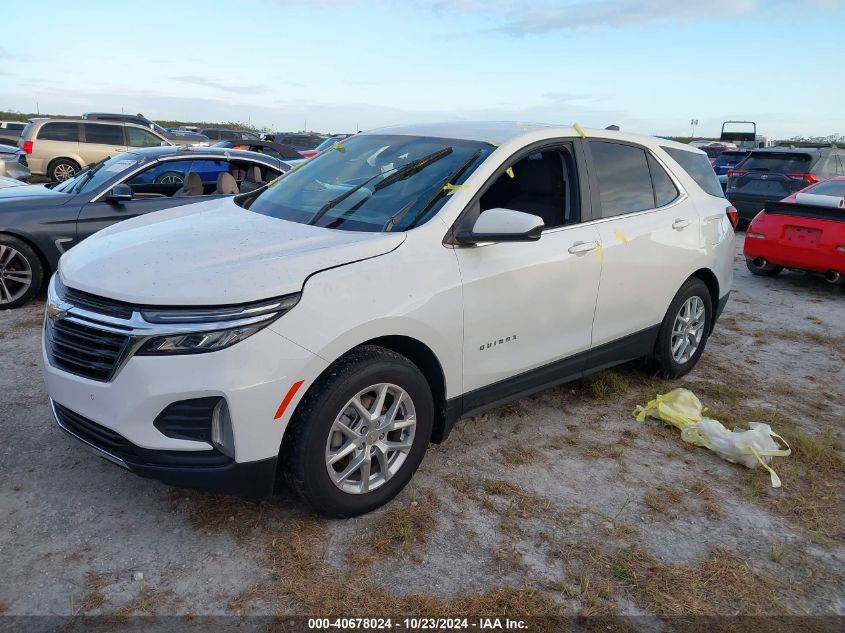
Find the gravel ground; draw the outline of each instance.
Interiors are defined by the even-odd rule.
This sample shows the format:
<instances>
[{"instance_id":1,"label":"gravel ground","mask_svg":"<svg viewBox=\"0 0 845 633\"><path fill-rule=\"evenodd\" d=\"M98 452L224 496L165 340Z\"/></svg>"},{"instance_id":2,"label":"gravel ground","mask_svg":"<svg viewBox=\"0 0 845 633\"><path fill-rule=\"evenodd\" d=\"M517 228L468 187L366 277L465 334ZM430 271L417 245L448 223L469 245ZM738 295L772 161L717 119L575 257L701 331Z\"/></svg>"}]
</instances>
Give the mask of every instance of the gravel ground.
<instances>
[{"instance_id":1,"label":"gravel ground","mask_svg":"<svg viewBox=\"0 0 845 633\"><path fill-rule=\"evenodd\" d=\"M775 279L751 277L737 251L735 292L698 368L678 384L658 380L631 366L543 393L460 423L446 444L432 447L412 483L389 507L356 520L328 521L313 517L285 491L261 506L169 487L134 476L95 456L59 431L50 417L38 365L42 300L20 310L0 313L0 422L6 438L0 447L0 612L10 615L151 614L309 614L364 615L408 613L609 614L845 614L845 477L841 447L845 406L845 288L792 272ZM692 388L727 426L765 420L792 443L794 454L774 464L784 482L781 490L770 489L767 473L724 462L709 451L684 444L675 430L653 420L641 425L630 417L633 407L679 384Z\"/></svg>"}]
</instances>

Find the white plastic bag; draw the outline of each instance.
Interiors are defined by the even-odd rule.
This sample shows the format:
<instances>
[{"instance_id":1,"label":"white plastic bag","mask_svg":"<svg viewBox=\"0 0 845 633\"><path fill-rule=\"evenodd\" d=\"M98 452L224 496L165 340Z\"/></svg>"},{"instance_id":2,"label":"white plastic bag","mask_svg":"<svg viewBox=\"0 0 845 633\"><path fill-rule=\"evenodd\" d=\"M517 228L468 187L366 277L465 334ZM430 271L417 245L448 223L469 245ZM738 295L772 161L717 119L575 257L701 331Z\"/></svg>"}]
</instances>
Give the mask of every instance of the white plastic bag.
<instances>
[{"instance_id":1,"label":"white plastic bag","mask_svg":"<svg viewBox=\"0 0 845 633\"><path fill-rule=\"evenodd\" d=\"M718 420L703 417L704 408L693 392L682 388L677 388L666 394L658 396L644 406L638 406L633 413L637 421L644 422L647 417L657 418L680 429L682 440L695 445L706 447L728 461L741 464L749 468L754 468L759 464L770 472L772 486L776 488L781 487L781 480L770 466L773 457L784 457L790 455L791 451L787 443L766 424L753 422L749 424L750 430L735 429L729 432ZM780 440L786 448L781 448L774 438Z\"/></svg>"}]
</instances>

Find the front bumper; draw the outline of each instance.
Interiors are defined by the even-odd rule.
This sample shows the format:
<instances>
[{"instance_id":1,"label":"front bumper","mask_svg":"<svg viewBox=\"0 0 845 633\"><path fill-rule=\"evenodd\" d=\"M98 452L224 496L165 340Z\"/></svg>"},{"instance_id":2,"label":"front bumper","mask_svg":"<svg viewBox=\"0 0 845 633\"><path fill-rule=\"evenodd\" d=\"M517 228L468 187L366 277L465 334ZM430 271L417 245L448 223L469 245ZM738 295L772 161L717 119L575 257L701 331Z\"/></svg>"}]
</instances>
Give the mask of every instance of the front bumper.
<instances>
[{"instance_id":1,"label":"front bumper","mask_svg":"<svg viewBox=\"0 0 845 633\"><path fill-rule=\"evenodd\" d=\"M109 378L94 379L73 373L56 365L46 340L42 344L42 369L47 389L59 426L104 457L142 476L153 478L175 485L225 492L249 498L262 498L272 491L276 462L284 431L299 400L327 365L325 361L271 329L265 328L240 342L214 353L152 356L129 356ZM165 435L153 422L173 403L202 398L224 399L229 413L234 459L226 457L208 442ZM294 384L303 380L303 388L296 391L283 415L278 415L279 406ZM76 419L76 427L63 418L63 412ZM50 316L60 321L66 317Z\"/></svg>"},{"instance_id":2,"label":"front bumper","mask_svg":"<svg viewBox=\"0 0 845 633\"><path fill-rule=\"evenodd\" d=\"M255 501L265 499L272 494L276 477L277 458L273 457L253 462L239 463L220 454L203 456L212 451L184 452L175 455L167 451L147 451L133 445L117 434L80 416L56 403L51 398L50 403L54 418L59 428L82 443L99 456L142 477L158 480L170 485L233 495Z\"/></svg>"}]
</instances>

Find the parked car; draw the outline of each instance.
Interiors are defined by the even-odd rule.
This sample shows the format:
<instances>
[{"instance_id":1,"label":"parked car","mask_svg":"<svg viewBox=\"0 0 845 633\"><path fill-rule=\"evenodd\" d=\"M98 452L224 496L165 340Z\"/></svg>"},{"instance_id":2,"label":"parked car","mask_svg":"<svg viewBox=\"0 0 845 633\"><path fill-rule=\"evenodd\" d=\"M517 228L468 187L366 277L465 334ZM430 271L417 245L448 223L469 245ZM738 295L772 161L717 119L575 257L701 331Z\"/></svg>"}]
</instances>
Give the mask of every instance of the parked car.
<instances>
[{"instance_id":1,"label":"parked car","mask_svg":"<svg viewBox=\"0 0 845 633\"><path fill-rule=\"evenodd\" d=\"M26 155L21 149L15 146L4 145L0 145L0 177L8 177L20 180L25 180L29 178L30 172Z\"/></svg>"},{"instance_id":2,"label":"parked car","mask_svg":"<svg viewBox=\"0 0 845 633\"><path fill-rule=\"evenodd\" d=\"M260 141L224 140L214 144L215 147L232 148L262 153L286 161L301 161L304 157L292 147L284 144L267 141Z\"/></svg>"},{"instance_id":3,"label":"parked car","mask_svg":"<svg viewBox=\"0 0 845 633\"><path fill-rule=\"evenodd\" d=\"M768 202L776 202L787 196L821 180L840 175L845 175L845 149L832 147L823 148L776 148L752 150L744 160L728 172L726 195L738 211L742 222L749 223Z\"/></svg>"},{"instance_id":4,"label":"parked car","mask_svg":"<svg viewBox=\"0 0 845 633\"><path fill-rule=\"evenodd\" d=\"M50 284L42 357L47 388L59 427L107 458L140 475L183 486L211 489L259 499L271 494L279 466L295 490L319 513L340 517L361 514L386 503L407 484L430 443L444 441L458 418L638 357L646 357L667 377L681 377L695 366L731 289L734 244L725 201L705 154L674 142L596 129L585 140L570 127L521 126L459 123L385 128L347 139L344 152L324 152L258 192L166 211L120 223L98 233L65 254Z\"/></svg>"},{"instance_id":5,"label":"parked car","mask_svg":"<svg viewBox=\"0 0 845 633\"><path fill-rule=\"evenodd\" d=\"M326 140L326 137L318 134L308 133L299 133L293 134L277 133L264 134L265 139L292 146L305 157L310 157L315 155L317 147Z\"/></svg>"},{"instance_id":6,"label":"parked car","mask_svg":"<svg viewBox=\"0 0 845 633\"><path fill-rule=\"evenodd\" d=\"M0 144L10 145L15 146L26 124L25 122L13 121L0 121Z\"/></svg>"},{"instance_id":7,"label":"parked car","mask_svg":"<svg viewBox=\"0 0 845 633\"><path fill-rule=\"evenodd\" d=\"M173 146L138 149L111 156L71 178L55 185L30 185L0 189L0 251L10 258L5 264L6 272L14 271L0 290L0 309L14 308L24 304L38 292L44 278L54 270L62 253L97 231L123 220L158 210L217 198L223 195L256 189L288 170L288 165L268 156L234 150L223 151L212 148L183 148ZM0 256L0 267L6 261Z\"/></svg>"},{"instance_id":8,"label":"parked car","mask_svg":"<svg viewBox=\"0 0 845 633\"><path fill-rule=\"evenodd\" d=\"M260 140L258 134L252 132L217 128L206 128L201 130L201 133L207 137L212 142L223 140L254 141Z\"/></svg>"},{"instance_id":9,"label":"parked car","mask_svg":"<svg viewBox=\"0 0 845 633\"><path fill-rule=\"evenodd\" d=\"M147 127L176 145L197 145L204 146L209 144L209 138L195 131L175 129L167 129L148 119L141 114L132 115L113 113L85 113L81 117L86 120L92 120L130 123Z\"/></svg>"},{"instance_id":10,"label":"parked car","mask_svg":"<svg viewBox=\"0 0 845 633\"><path fill-rule=\"evenodd\" d=\"M735 168L747 155L750 150L743 149L724 150L719 156L714 159L712 163L713 168L719 182L724 192L727 187L727 175L728 171Z\"/></svg>"},{"instance_id":11,"label":"parked car","mask_svg":"<svg viewBox=\"0 0 845 633\"><path fill-rule=\"evenodd\" d=\"M26 184L23 181L5 176L0 176L0 189L11 187L22 186Z\"/></svg>"},{"instance_id":12,"label":"parked car","mask_svg":"<svg viewBox=\"0 0 845 633\"><path fill-rule=\"evenodd\" d=\"M72 119L42 119L31 119L19 140L19 147L26 153L30 170L33 174L48 176L52 182L60 182L73 177L85 166L98 162L105 158L132 148L155 147L172 144L169 140L146 128L135 124L113 123Z\"/></svg>"},{"instance_id":13,"label":"parked car","mask_svg":"<svg viewBox=\"0 0 845 633\"><path fill-rule=\"evenodd\" d=\"M753 274L772 277L779 275L786 268L824 275L830 283L842 283L845 279L845 207L832 205L845 205L845 177L837 177L809 186L777 203L767 203L765 208L755 216L747 230L744 249L747 267ZM808 199L801 195L824 196L828 200ZM824 202L833 206L819 206Z\"/></svg>"},{"instance_id":14,"label":"parked car","mask_svg":"<svg viewBox=\"0 0 845 633\"><path fill-rule=\"evenodd\" d=\"M324 141L311 150L302 150L298 153L304 158L310 158L331 147L337 142L340 142L346 138L346 135L337 135L325 139Z\"/></svg>"}]
</instances>

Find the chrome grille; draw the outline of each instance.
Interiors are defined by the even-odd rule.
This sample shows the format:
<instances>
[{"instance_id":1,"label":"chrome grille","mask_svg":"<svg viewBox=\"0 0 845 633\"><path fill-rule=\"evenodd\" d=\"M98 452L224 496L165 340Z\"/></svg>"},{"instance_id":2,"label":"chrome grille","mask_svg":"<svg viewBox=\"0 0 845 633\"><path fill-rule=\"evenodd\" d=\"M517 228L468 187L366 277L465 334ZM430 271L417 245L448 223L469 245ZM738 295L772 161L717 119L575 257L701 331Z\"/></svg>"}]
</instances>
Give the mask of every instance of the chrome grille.
<instances>
[{"instance_id":1,"label":"chrome grille","mask_svg":"<svg viewBox=\"0 0 845 633\"><path fill-rule=\"evenodd\" d=\"M129 335L115 333L88 326L70 319L59 319L47 317L45 333L48 353L52 365L70 373L93 380L104 382L109 381L125 356L131 340Z\"/></svg>"}]
</instances>

